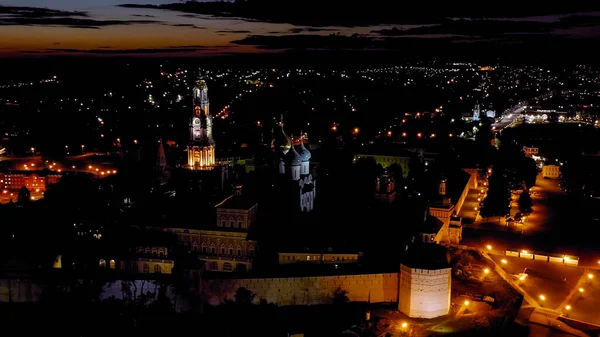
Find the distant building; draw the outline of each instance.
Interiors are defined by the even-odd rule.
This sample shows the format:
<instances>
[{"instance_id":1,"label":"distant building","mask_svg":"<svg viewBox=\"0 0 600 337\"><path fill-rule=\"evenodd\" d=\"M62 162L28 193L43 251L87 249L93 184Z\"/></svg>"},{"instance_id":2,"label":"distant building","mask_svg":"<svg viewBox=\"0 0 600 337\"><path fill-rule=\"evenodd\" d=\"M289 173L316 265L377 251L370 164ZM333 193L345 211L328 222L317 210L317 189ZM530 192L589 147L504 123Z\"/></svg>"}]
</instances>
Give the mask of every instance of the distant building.
<instances>
[{"instance_id":1,"label":"distant building","mask_svg":"<svg viewBox=\"0 0 600 337\"><path fill-rule=\"evenodd\" d=\"M322 251L305 250L300 252L282 252L278 253L279 259L279 264L307 263L318 264L342 264L357 263L359 258L363 254L356 252L337 252L330 248L328 250Z\"/></svg>"},{"instance_id":2,"label":"distant building","mask_svg":"<svg viewBox=\"0 0 600 337\"><path fill-rule=\"evenodd\" d=\"M543 178L558 179L560 176L560 166L556 165L543 165L542 170L542 174Z\"/></svg>"},{"instance_id":3,"label":"distant building","mask_svg":"<svg viewBox=\"0 0 600 337\"><path fill-rule=\"evenodd\" d=\"M49 185L57 183L62 178L62 174L57 172L35 171L9 171L5 173L0 173L0 185L4 190L13 191L17 191L24 187L25 187L31 191L37 191L41 192L45 191Z\"/></svg>"},{"instance_id":4,"label":"distant building","mask_svg":"<svg viewBox=\"0 0 600 337\"><path fill-rule=\"evenodd\" d=\"M526 157L538 156L539 152L539 148L535 147L528 147L524 146L523 149L524 152Z\"/></svg>"},{"instance_id":5,"label":"distant building","mask_svg":"<svg viewBox=\"0 0 600 337\"><path fill-rule=\"evenodd\" d=\"M197 255L198 259L204 261L207 271L226 272L244 272L252 269L258 245L257 241L253 239L253 231L257 213L257 203L239 194L228 197L216 206L216 224L207 229L179 228L165 228L166 231L175 233L179 242L191 252Z\"/></svg>"},{"instance_id":6,"label":"distant building","mask_svg":"<svg viewBox=\"0 0 600 337\"><path fill-rule=\"evenodd\" d=\"M395 200L396 196L395 183L394 178L388 173L386 172L376 179L376 187L375 198L385 203L391 203Z\"/></svg>"},{"instance_id":7,"label":"distant building","mask_svg":"<svg viewBox=\"0 0 600 337\"><path fill-rule=\"evenodd\" d=\"M416 243L410 246L405 254L400 267L399 296L398 307L399 311L411 318L433 318L446 315L450 312L451 294L451 274L450 257L445 247L435 244Z\"/></svg>"}]
</instances>

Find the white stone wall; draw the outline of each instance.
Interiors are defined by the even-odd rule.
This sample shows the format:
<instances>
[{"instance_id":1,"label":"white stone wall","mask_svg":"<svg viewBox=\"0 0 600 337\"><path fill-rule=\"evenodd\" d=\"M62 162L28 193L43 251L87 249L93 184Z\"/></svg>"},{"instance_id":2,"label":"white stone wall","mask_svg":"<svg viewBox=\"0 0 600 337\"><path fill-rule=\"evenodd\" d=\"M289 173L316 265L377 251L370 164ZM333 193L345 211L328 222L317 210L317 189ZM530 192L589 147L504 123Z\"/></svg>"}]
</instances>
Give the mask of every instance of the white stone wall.
<instances>
[{"instance_id":1,"label":"white stone wall","mask_svg":"<svg viewBox=\"0 0 600 337\"><path fill-rule=\"evenodd\" d=\"M398 298L398 273L391 273L387 274L373 274L357 275L310 277L284 278L244 279L218 280L202 280L202 296L209 304L216 305L221 303L226 299L233 299L236 290L240 287L246 288L256 294L255 301L263 299L270 303L274 303L278 305L306 305L331 303L331 296L338 287L348 291L347 295L350 301L369 302L396 302Z\"/></svg>"},{"instance_id":2,"label":"white stone wall","mask_svg":"<svg viewBox=\"0 0 600 337\"><path fill-rule=\"evenodd\" d=\"M421 318L432 318L449 314L450 305L451 285L451 268L433 270L413 269L401 264L399 299L399 310L410 317Z\"/></svg>"}]
</instances>

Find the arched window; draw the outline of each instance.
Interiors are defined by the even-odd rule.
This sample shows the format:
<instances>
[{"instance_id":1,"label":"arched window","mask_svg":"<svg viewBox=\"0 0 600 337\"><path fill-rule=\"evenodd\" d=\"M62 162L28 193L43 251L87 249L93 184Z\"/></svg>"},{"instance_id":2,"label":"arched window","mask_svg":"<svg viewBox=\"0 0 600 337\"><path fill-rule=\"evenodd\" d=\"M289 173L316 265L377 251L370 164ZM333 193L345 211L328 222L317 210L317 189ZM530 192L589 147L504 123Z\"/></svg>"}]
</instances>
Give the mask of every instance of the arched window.
<instances>
[{"instance_id":1,"label":"arched window","mask_svg":"<svg viewBox=\"0 0 600 337\"><path fill-rule=\"evenodd\" d=\"M254 246L250 246L249 249L249 255L250 257L254 257L255 253L255 251Z\"/></svg>"},{"instance_id":2,"label":"arched window","mask_svg":"<svg viewBox=\"0 0 600 337\"><path fill-rule=\"evenodd\" d=\"M100 268L104 268L106 267L106 263L105 259L100 259L99 264Z\"/></svg>"},{"instance_id":3,"label":"arched window","mask_svg":"<svg viewBox=\"0 0 600 337\"><path fill-rule=\"evenodd\" d=\"M237 256L242 256L242 253L241 246L238 245L236 248Z\"/></svg>"},{"instance_id":4,"label":"arched window","mask_svg":"<svg viewBox=\"0 0 600 337\"><path fill-rule=\"evenodd\" d=\"M226 227L226 221L225 217L221 217L220 222L220 226L222 227Z\"/></svg>"},{"instance_id":5,"label":"arched window","mask_svg":"<svg viewBox=\"0 0 600 337\"><path fill-rule=\"evenodd\" d=\"M239 217L237 219L237 228L242 228L242 219L243 218Z\"/></svg>"},{"instance_id":6,"label":"arched window","mask_svg":"<svg viewBox=\"0 0 600 337\"><path fill-rule=\"evenodd\" d=\"M228 255L232 256L234 251L233 248L234 247L230 244L228 248Z\"/></svg>"},{"instance_id":7,"label":"arched window","mask_svg":"<svg viewBox=\"0 0 600 337\"><path fill-rule=\"evenodd\" d=\"M149 266L148 264L144 264L143 267L143 273L149 273Z\"/></svg>"},{"instance_id":8,"label":"arched window","mask_svg":"<svg viewBox=\"0 0 600 337\"><path fill-rule=\"evenodd\" d=\"M223 270L226 271L232 271L232 264L228 262L224 262L226 263L223 263Z\"/></svg>"},{"instance_id":9,"label":"arched window","mask_svg":"<svg viewBox=\"0 0 600 337\"><path fill-rule=\"evenodd\" d=\"M218 270L218 265L216 261L212 261L211 263L210 261L210 270Z\"/></svg>"},{"instance_id":10,"label":"arched window","mask_svg":"<svg viewBox=\"0 0 600 337\"><path fill-rule=\"evenodd\" d=\"M207 248L205 243L202 243L201 247L201 251L202 253L206 253L207 249Z\"/></svg>"},{"instance_id":11,"label":"arched window","mask_svg":"<svg viewBox=\"0 0 600 337\"><path fill-rule=\"evenodd\" d=\"M161 273L161 266L157 264L154 267L154 272L157 273Z\"/></svg>"},{"instance_id":12,"label":"arched window","mask_svg":"<svg viewBox=\"0 0 600 337\"><path fill-rule=\"evenodd\" d=\"M192 249L195 254L198 250L197 243L195 240L192 245L193 246Z\"/></svg>"},{"instance_id":13,"label":"arched window","mask_svg":"<svg viewBox=\"0 0 600 337\"><path fill-rule=\"evenodd\" d=\"M211 244L210 251L211 254L216 254L216 248L214 244L215 243Z\"/></svg>"},{"instance_id":14,"label":"arched window","mask_svg":"<svg viewBox=\"0 0 600 337\"><path fill-rule=\"evenodd\" d=\"M225 255L225 245L223 244L221 244L220 250L220 254L223 255Z\"/></svg>"},{"instance_id":15,"label":"arched window","mask_svg":"<svg viewBox=\"0 0 600 337\"><path fill-rule=\"evenodd\" d=\"M161 248L159 251L159 257L163 258L164 256L164 252Z\"/></svg>"}]
</instances>

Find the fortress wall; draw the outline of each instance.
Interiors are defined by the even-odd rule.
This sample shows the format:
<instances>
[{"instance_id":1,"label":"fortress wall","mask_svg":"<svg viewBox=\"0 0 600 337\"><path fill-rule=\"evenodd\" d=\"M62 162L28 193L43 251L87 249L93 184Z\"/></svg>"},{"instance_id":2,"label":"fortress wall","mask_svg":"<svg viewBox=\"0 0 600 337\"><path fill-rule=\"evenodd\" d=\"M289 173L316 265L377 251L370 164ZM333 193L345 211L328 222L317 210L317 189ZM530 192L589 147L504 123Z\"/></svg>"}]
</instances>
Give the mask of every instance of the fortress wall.
<instances>
[{"instance_id":1,"label":"fortress wall","mask_svg":"<svg viewBox=\"0 0 600 337\"><path fill-rule=\"evenodd\" d=\"M331 303L332 295L338 287L348 291L347 295L350 301L365 302L396 302L398 298L398 273L388 273L386 274L374 274L285 278L230 279L202 280L202 294L209 304L216 305L221 303L226 299L234 299L234 294L239 287L244 287L256 294L255 301L263 299L270 303L274 303L278 305L306 305Z\"/></svg>"}]
</instances>

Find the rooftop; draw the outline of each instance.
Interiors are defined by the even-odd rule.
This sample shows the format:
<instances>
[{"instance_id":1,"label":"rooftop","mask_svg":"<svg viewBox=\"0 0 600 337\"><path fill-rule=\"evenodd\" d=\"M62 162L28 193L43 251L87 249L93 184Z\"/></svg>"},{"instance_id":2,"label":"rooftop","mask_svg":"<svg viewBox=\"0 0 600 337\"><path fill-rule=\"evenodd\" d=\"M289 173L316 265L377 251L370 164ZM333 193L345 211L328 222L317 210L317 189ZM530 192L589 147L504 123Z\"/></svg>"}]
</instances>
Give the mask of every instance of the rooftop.
<instances>
[{"instance_id":1,"label":"rooftop","mask_svg":"<svg viewBox=\"0 0 600 337\"><path fill-rule=\"evenodd\" d=\"M251 198L244 196L240 196L234 195L227 198L215 206L215 208L228 209L248 210L257 204L257 202Z\"/></svg>"},{"instance_id":2,"label":"rooftop","mask_svg":"<svg viewBox=\"0 0 600 337\"><path fill-rule=\"evenodd\" d=\"M408 267L416 269L422 269L433 270L450 268L450 256L448 251L444 246L436 244L420 243L416 243L409 246L408 250L403 255L402 260L402 264Z\"/></svg>"}]
</instances>

